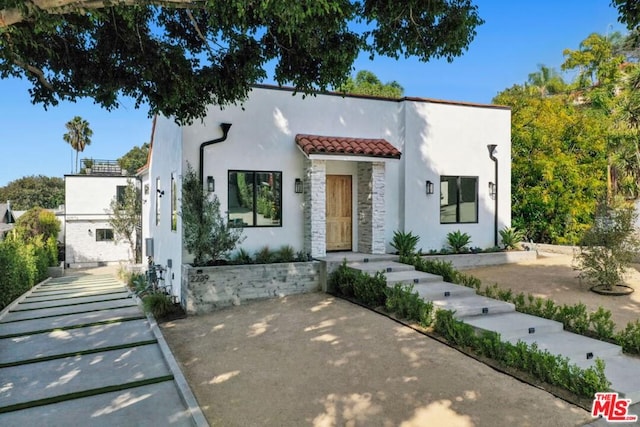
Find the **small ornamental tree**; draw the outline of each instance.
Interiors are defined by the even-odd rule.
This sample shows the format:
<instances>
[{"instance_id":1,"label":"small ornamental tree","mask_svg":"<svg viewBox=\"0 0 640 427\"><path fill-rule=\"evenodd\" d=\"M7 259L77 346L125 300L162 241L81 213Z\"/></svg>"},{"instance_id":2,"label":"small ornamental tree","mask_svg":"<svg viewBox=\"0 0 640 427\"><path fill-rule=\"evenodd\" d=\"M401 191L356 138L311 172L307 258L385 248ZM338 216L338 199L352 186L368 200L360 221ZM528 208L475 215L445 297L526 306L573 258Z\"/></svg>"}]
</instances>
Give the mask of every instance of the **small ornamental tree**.
<instances>
[{"instance_id":1,"label":"small ornamental tree","mask_svg":"<svg viewBox=\"0 0 640 427\"><path fill-rule=\"evenodd\" d=\"M113 229L115 238L128 244L132 261L137 261L136 234L136 229L141 223L141 195L133 180L129 179L125 188L123 196L119 201L116 196L111 200L109 209L106 211L109 215L109 224Z\"/></svg>"},{"instance_id":2,"label":"small ornamental tree","mask_svg":"<svg viewBox=\"0 0 640 427\"><path fill-rule=\"evenodd\" d=\"M56 239L61 228L60 222L56 217L54 213L40 207L34 207L26 212L17 219L15 225L15 233L22 238L27 240L35 237L39 235L42 235L45 241L51 237Z\"/></svg>"},{"instance_id":3,"label":"small ornamental tree","mask_svg":"<svg viewBox=\"0 0 640 427\"><path fill-rule=\"evenodd\" d=\"M188 164L183 180L182 191L182 216L184 244L188 252L194 256L194 266L204 266L215 262L225 256L231 251L243 240L241 228L230 227L228 223L223 217L220 211L220 204L218 198L214 195L210 198L200 182L193 168Z\"/></svg>"},{"instance_id":4,"label":"small ornamental tree","mask_svg":"<svg viewBox=\"0 0 640 427\"><path fill-rule=\"evenodd\" d=\"M637 216L632 206L625 205L612 206L607 203L601 203L597 209L594 223L585 233L582 239L579 252L576 256L576 267L581 271L581 275L598 288L607 291L613 290L615 286L622 285L627 270L640 250L640 243L635 228L635 220Z\"/></svg>"}]
</instances>

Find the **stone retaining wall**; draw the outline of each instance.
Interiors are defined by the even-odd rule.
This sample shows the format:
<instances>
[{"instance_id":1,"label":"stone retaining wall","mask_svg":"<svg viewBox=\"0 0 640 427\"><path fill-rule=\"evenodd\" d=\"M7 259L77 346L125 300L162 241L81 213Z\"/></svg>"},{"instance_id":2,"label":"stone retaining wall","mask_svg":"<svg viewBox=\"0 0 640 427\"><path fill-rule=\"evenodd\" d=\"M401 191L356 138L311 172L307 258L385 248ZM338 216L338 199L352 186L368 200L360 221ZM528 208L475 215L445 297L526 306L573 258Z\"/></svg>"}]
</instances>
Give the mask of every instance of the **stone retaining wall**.
<instances>
[{"instance_id":1,"label":"stone retaining wall","mask_svg":"<svg viewBox=\"0 0 640 427\"><path fill-rule=\"evenodd\" d=\"M490 253L468 254L444 255L430 255L425 257L426 259L447 261L452 263L453 267L460 270L486 266L497 265L527 261L536 259L537 255L536 251L509 251L505 252L496 252Z\"/></svg>"},{"instance_id":2,"label":"stone retaining wall","mask_svg":"<svg viewBox=\"0 0 640 427\"><path fill-rule=\"evenodd\" d=\"M316 291L320 289L320 262L312 262L280 263L271 264L200 267L182 266L181 301L187 314L200 314L210 312L216 309L233 305L237 305L250 300L278 297L300 293Z\"/></svg>"}]
</instances>

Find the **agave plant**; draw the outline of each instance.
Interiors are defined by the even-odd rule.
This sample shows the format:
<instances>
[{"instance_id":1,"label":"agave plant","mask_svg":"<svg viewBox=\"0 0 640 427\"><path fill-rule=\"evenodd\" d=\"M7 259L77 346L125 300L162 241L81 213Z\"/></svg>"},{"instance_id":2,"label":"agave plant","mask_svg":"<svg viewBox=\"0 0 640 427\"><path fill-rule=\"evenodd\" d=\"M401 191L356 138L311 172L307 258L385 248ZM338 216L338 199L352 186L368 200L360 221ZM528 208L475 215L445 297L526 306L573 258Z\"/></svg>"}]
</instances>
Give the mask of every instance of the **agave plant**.
<instances>
[{"instance_id":1,"label":"agave plant","mask_svg":"<svg viewBox=\"0 0 640 427\"><path fill-rule=\"evenodd\" d=\"M395 231L392 242L390 243L393 248L396 249L400 257L404 257L412 255L416 252L416 247L420 237L414 235L410 232L407 233L399 231Z\"/></svg>"},{"instance_id":2,"label":"agave plant","mask_svg":"<svg viewBox=\"0 0 640 427\"><path fill-rule=\"evenodd\" d=\"M469 234L460 232L460 230L456 230L458 231L448 233L446 237L449 248L455 253L468 252L467 245L471 242L471 238Z\"/></svg>"},{"instance_id":3,"label":"agave plant","mask_svg":"<svg viewBox=\"0 0 640 427\"><path fill-rule=\"evenodd\" d=\"M516 249L520 241L522 241L524 237L524 233L514 228L510 227L506 227L499 231L500 236L505 249Z\"/></svg>"}]
</instances>

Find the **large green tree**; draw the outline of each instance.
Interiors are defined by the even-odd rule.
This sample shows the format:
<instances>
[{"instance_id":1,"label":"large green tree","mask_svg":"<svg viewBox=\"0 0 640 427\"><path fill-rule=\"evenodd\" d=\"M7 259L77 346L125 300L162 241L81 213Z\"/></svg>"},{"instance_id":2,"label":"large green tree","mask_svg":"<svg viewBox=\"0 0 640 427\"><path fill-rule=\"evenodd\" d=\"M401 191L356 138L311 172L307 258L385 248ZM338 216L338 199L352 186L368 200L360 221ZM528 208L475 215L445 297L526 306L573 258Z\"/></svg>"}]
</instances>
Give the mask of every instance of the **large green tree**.
<instances>
[{"instance_id":1,"label":"large green tree","mask_svg":"<svg viewBox=\"0 0 640 427\"><path fill-rule=\"evenodd\" d=\"M404 89L398 82L394 81L386 83L382 83L381 81L372 71L362 70L357 73L355 78L349 78L347 82L337 90L337 91L352 94L376 96L394 98L398 98L403 97Z\"/></svg>"},{"instance_id":2,"label":"large green tree","mask_svg":"<svg viewBox=\"0 0 640 427\"><path fill-rule=\"evenodd\" d=\"M137 170L146 164L147 159L149 151L149 143L143 143L140 147L136 146L129 151L121 157L117 159L117 161L121 168L127 171L131 175L135 174Z\"/></svg>"},{"instance_id":3,"label":"large green tree","mask_svg":"<svg viewBox=\"0 0 640 427\"><path fill-rule=\"evenodd\" d=\"M339 87L345 83L360 52L395 58L413 56L422 61L443 57L450 61L464 52L476 34L476 28L483 23L472 0L234 0L216 1L194 0L0 0L0 76L26 76L34 86L29 90L34 104L55 105L60 101L89 97L107 109L117 107L121 95L133 96L137 106L147 103L151 114L158 113L175 117L179 124L203 117L209 104L224 105L244 100L252 84L267 78L266 68L274 67L273 79L278 83L291 85L304 92Z\"/></svg>"},{"instance_id":4,"label":"large green tree","mask_svg":"<svg viewBox=\"0 0 640 427\"><path fill-rule=\"evenodd\" d=\"M78 157L79 153L84 151L85 147L91 143L91 136L93 135L93 131L91 130L87 121L76 115L73 119L66 123L65 128L66 126L67 132L63 136L64 141L68 143L76 152L76 166L75 171L78 172Z\"/></svg>"},{"instance_id":5,"label":"large green tree","mask_svg":"<svg viewBox=\"0 0 640 427\"><path fill-rule=\"evenodd\" d=\"M27 176L10 182L5 186L0 188L0 202L11 201L12 209L19 210L27 210L36 207L41 207L49 209L53 209L63 204L65 199L64 186L63 178L40 176Z\"/></svg>"}]
</instances>

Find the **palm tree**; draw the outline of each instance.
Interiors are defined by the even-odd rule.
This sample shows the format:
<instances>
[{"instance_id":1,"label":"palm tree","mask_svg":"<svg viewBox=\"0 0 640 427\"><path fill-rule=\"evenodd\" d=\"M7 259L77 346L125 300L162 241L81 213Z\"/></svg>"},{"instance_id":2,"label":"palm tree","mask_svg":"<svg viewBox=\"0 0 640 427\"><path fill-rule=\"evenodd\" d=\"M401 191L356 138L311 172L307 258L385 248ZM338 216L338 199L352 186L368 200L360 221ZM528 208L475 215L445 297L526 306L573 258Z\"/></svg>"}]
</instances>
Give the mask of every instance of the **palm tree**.
<instances>
[{"instance_id":1,"label":"palm tree","mask_svg":"<svg viewBox=\"0 0 640 427\"><path fill-rule=\"evenodd\" d=\"M90 137L93 135L93 131L91 130L87 121L76 115L73 119L66 123L66 129L69 131L63 135L63 139L76 151L76 174L78 170L78 153L84 151L85 147L91 143Z\"/></svg>"}]
</instances>

